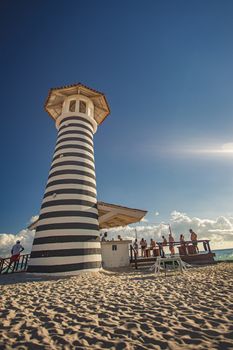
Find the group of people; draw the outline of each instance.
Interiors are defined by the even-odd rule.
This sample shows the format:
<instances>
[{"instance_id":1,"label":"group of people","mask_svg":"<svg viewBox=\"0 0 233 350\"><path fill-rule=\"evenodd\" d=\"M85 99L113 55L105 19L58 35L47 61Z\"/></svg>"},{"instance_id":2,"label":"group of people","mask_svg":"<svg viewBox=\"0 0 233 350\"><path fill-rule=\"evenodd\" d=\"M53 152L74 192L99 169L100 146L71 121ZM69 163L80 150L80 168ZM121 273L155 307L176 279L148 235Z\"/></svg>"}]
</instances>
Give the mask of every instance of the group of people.
<instances>
[{"instance_id":1,"label":"group of people","mask_svg":"<svg viewBox=\"0 0 233 350\"><path fill-rule=\"evenodd\" d=\"M158 243L153 239L151 237L150 241L150 245L148 246L146 239L142 238L139 244L137 239L136 238L133 244L133 248L138 256L139 249L139 245L140 243L141 251L141 256L144 257L148 256L148 251L151 250L155 251L153 250L159 249L162 257L165 257L164 247L168 245L170 252L171 256L175 255L175 251L174 244L175 240L173 236L171 230L170 232L167 240L165 236L162 236L162 242ZM197 252L199 252L198 246L197 243L197 234L191 229L189 230L190 234L190 239ZM186 242L183 234L180 234L180 239L179 239L181 246L186 246Z\"/></svg>"},{"instance_id":2,"label":"group of people","mask_svg":"<svg viewBox=\"0 0 233 350\"><path fill-rule=\"evenodd\" d=\"M149 250L147 249L156 249L156 245L157 245L156 241L151 238L150 240L150 244L149 248L147 242L143 237L140 242L141 252L141 256L144 257L148 254L145 253ZM133 244L133 247L137 255L138 255L139 251L139 246L138 241L136 238Z\"/></svg>"}]
</instances>

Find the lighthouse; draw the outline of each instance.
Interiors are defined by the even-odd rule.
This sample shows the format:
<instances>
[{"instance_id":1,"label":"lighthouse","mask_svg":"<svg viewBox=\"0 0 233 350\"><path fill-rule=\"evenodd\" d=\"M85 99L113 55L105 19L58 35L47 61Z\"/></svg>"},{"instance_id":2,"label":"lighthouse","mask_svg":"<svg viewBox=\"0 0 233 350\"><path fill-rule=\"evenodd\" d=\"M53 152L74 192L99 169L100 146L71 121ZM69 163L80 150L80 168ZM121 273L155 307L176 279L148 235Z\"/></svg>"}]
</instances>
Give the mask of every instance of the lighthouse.
<instances>
[{"instance_id":1,"label":"lighthouse","mask_svg":"<svg viewBox=\"0 0 233 350\"><path fill-rule=\"evenodd\" d=\"M109 107L104 94L78 83L74 85L51 89L45 104L45 109L54 120L57 130L57 139L43 199L34 239L28 268L27 272L66 275L92 271L98 271L101 267L101 253L98 217L93 138L98 127L110 113Z\"/></svg>"}]
</instances>

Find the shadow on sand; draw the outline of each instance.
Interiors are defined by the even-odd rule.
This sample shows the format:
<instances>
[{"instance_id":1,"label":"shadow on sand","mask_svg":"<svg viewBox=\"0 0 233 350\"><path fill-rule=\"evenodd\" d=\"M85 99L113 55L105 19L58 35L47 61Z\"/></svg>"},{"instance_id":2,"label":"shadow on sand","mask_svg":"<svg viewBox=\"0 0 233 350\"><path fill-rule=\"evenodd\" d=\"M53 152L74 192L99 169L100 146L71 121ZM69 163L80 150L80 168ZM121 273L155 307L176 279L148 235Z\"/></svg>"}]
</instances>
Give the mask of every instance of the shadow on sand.
<instances>
[{"instance_id":1,"label":"shadow on sand","mask_svg":"<svg viewBox=\"0 0 233 350\"><path fill-rule=\"evenodd\" d=\"M19 272L17 273L11 273L4 275L0 275L0 285L6 285L31 282L42 282L54 280L54 281L63 279L67 279L73 276L55 276L35 274L23 272Z\"/></svg>"}]
</instances>

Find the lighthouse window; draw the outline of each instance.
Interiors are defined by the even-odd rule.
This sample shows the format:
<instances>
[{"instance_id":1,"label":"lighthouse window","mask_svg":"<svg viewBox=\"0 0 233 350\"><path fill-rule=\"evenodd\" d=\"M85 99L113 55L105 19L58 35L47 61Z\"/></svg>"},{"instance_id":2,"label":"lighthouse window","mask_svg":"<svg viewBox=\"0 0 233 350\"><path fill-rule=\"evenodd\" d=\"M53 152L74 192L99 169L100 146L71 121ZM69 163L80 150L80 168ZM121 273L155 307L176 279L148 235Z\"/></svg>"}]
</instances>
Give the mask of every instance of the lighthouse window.
<instances>
[{"instance_id":1,"label":"lighthouse window","mask_svg":"<svg viewBox=\"0 0 233 350\"><path fill-rule=\"evenodd\" d=\"M85 102L80 100L79 109L80 112L82 113L86 113L86 103Z\"/></svg>"},{"instance_id":2,"label":"lighthouse window","mask_svg":"<svg viewBox=\"0 0 233 350\"><path fill-rule=\"evenodd\" d=\"M76 102L75 100L71 100L69 106L69 111L71 112L75 112Z\"/></svg>"}]
</instances>

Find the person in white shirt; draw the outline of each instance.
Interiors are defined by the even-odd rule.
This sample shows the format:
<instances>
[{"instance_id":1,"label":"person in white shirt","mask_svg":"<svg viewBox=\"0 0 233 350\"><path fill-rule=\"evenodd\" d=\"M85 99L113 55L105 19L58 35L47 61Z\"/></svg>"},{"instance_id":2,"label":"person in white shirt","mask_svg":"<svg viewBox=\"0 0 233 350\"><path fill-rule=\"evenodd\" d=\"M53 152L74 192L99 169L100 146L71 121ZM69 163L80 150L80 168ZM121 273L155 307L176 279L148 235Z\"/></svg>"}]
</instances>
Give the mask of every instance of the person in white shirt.
<instances>
[{"instance_id":1,"label":"person in white shirt","mask_svg":"<svg viewBox=\"0 0 233 350\"><path fill-rule=\"evenodd\" d=\"M11 252L12 256L19 255L24 249L22 245L21 246L20 241L17 241L15 245L12 247Z\"/></svg>"},{"instance_id":2,"label":"person in white shirt","mask_svg":"<svg viewBox=\"0 0 233 350\"><path fill-rule=\"evenodd\" d=\"M13 262L14 264L12 270L13 273L15 269L20 257L20 253L24 250L24 247L21 245L19 239L13 247L12 246L11 253L12 255L10 259L10 262L5 273L9 273L8 272L12 264Z\"/></svg>"}]
</instances>

